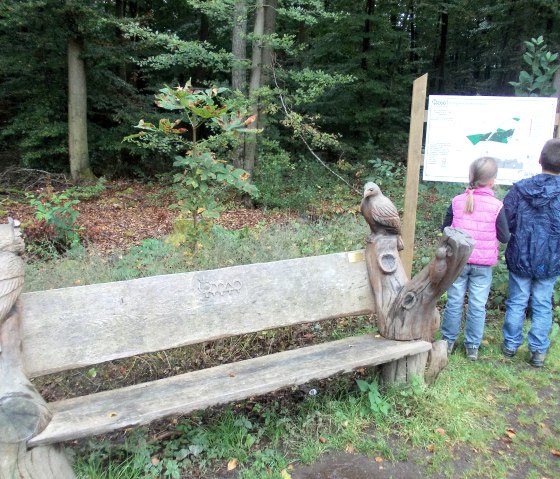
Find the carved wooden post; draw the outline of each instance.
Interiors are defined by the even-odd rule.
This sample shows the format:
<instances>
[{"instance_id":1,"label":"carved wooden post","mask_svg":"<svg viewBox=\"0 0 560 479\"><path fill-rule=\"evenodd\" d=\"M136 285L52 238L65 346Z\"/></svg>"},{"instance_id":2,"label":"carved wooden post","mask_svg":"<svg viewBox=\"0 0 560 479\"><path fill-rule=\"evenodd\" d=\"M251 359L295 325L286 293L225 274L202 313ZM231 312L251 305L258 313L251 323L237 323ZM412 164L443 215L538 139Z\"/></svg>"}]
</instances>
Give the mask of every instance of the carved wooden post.
<instances>
[{"instance_id":1,"label":"carved wooden post","mask_svg":"<svg viewBox=\"0 0 560 479\"><path fill-rule=\"evenodd\" d=\"M57 446L46 446L27 451L27 441L42 431L50 421L51 415L46 403L27 378L25 374L21 353L21 316L17 299L23 288L24 274L24 264L19 254L23 252L24 246L16 223L11 220L8 224L0 225L0 479L69 479L75 476L64 453Z\"/></svg>"},{"instance_id":2,"label":"carved wooden post","mask_svg":"<svg viewBox=\"0 0 560 479\"><path fill-rule=\"evenodd\" d=\"M446 228L432 262L411 280L407 277L399 256L400 244L400 224L396 223L393 210L381 193L371 194L372 188L367 185L361 210L373 232L367 237L366 256L368 271L376 306L377 322L380 334L388 339L433 341L440 324L440 318L436 306L437 301L459 275L470 255L474 244L472 239L461 230ZM384 381L391 382L407 380L410 374L424 375L424 370L428 356L423 358L419 356L387 364L383 370ZM435 342L430 355L430 365L425 378L431 382L448 362L446 348Z\"/></svg>"}]
</instances>

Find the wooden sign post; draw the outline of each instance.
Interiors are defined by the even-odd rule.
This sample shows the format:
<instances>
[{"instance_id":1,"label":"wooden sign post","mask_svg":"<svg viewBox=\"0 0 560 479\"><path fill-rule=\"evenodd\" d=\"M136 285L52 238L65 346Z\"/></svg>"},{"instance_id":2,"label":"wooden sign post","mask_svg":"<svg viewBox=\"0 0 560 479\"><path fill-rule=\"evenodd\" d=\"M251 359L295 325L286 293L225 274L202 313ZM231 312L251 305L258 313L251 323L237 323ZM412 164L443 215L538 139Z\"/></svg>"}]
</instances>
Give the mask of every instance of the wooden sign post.
<instances>
[{"instance_id":1,"label":"wooden sign post","mask_svg":"<svg viewBox=\"0 0 560 479\"><path fill-rule=\"evenodd\" d=\"M415 230L418 192L420 168L422 161L422 147L423 133L425 118L425 110L428 74L425 74L414 81L413 86L408 150L406 184L402 230L402 238L404 245L404 249L401 253L401 260L406 274L410 279L412 270Z\"/></svg>"}]
</instances>

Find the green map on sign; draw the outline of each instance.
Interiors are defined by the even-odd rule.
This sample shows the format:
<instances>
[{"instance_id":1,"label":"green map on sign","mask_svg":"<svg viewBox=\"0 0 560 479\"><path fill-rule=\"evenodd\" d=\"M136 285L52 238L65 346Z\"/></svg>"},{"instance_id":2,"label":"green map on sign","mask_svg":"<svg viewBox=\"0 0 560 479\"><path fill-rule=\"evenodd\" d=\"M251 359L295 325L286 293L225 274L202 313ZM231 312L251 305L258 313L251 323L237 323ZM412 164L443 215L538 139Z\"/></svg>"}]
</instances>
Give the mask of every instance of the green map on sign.
<instances>
[{"instance_id":1,"label":"green map on sign","mask_svg":"<svg viewBox=\"0 0 560 479\"><path fill-rule=\"evenodd\" d=\"M467 135L467 137L473 145L483 141L492 141L507 144L509 140L515 132L515 128L504 129L499 127L494 131L492 132ZM520 118L516 117L511 119L517 122L520 121Z\"/></svg>"}]
</instances>

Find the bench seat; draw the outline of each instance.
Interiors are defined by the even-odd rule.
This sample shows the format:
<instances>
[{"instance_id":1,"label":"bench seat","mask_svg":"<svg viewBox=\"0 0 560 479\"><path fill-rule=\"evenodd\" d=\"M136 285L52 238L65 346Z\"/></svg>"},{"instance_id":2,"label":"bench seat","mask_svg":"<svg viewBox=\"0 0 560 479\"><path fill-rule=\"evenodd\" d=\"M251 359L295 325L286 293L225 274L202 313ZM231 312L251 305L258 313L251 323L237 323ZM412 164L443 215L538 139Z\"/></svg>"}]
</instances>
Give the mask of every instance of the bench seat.
<instances>
[{"instance_id":1,"label":"bench seat","mask_svg":"<svg viewBox=\"0 0 560 479\"><path fill-rule=\"evenodd\" d=\"M366 334L241 361L123 388L55 402L49 404L54 417L45 430L28 442L29 447L66 441L110 432L119 429L146 424L156 419L173 415L184 414L214 406L263 394L290 386L304 384L312 380L326 378L338 373L349 372L360 367L379 365L409 356L430 351L431 343L424 341L394 341Z\"/></svg>"}]
</instances>

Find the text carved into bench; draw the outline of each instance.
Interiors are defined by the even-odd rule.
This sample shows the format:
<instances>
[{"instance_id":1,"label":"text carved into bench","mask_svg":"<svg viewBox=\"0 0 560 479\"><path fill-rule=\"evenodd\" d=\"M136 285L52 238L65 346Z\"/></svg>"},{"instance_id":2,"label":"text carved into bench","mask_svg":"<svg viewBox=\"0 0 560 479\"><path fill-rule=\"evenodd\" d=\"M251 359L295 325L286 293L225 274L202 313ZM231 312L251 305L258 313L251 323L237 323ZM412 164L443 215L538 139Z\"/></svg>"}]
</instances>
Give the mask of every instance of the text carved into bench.
<instances>
[{"instance_id":1,"label":"text carved into bench","mask_svg":"<svg viewBox=\"0 0 560 479\"><path fill-rule=\"evenodd\" d=\"M239 294L242 288L242 282L237 279L235 280L226 282L224 281L208 281L198 280L199 285L198 288L203 293L205 298L209 298L213 296L219 295L221 296L229 294Z\"/></svg>"}]
</instances>

